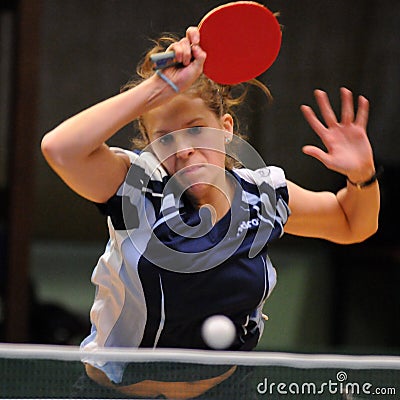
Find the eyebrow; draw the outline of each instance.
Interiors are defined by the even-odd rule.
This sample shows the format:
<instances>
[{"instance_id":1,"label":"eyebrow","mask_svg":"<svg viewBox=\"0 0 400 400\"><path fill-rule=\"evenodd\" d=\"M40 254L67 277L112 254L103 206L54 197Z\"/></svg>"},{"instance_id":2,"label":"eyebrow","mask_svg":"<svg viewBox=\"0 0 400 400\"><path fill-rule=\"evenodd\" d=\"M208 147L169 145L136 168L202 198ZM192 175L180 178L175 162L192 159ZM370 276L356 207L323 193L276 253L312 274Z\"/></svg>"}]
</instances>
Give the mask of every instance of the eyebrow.
<instances>
[{"instance_id":1,"label":"eyebrow","mask_svg":"<svg viewBox=\"0 0 400 400\"><path fill-rule=\"evenodd\" d=\"M196 117L186 122L184 125L186 127L191 125L198 121L202 121L204 119L201 117ZM164 135L168 133L171 133L171 131L165 130L158 130L154 132L153 131L152 135ZM186 128L181 128L184 129Z\"/></svg>"},{"instance_id":2,"label":"eyebrow","mask_svg":"<svg viewBox=\"0 0 400 400\"><path fill-rule=\"evenodd\" d=\"M189 126L194 124L194 123L198 121L202 121L204 119L201 117L197 117L189 121L185 124L185 126Z\"/></svg>"}]
</instances>

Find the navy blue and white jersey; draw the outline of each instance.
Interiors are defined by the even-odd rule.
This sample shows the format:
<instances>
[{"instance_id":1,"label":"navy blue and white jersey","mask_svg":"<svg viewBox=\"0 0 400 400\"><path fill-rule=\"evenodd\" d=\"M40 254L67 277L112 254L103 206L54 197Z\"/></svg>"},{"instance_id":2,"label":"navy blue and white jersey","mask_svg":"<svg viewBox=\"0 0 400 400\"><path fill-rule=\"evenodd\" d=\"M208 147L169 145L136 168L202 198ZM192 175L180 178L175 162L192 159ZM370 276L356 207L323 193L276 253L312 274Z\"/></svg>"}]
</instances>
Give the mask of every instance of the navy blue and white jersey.
<instances>
[{"instance_id":1,"label":"navy blue and white jersey","mask_svg":"<svg viewBox=\"0 0 400 400\"><path fill-rule=\"evenodd\" d=\"M262 306L276 284L276 272L267 254L268 244L283 235L283 228L289 215L288 194L284 173L279 167L267 167L252 171L244 168L225 172L234 184L235 190L230 211L217 222L213 224L210 211L205 207L197 209L181 194L154 155L148 152L138 154L124 150L114 150L126 152L132 161L125 181L111 199L100 207L108 217L110 239L93 273L92 281L96 286L96 294L91 312L92 332L81 344L84 350L106 347L190 348L208 349L201 335L202 324L209 316L220 314L230 317L236 328L236 337L229 350L249 350L255 347L263 331ZM89 360L92 364L101 369L115 382L121 382L124 366L117 363L99 365Z\"/></svg>"}]
</instances>

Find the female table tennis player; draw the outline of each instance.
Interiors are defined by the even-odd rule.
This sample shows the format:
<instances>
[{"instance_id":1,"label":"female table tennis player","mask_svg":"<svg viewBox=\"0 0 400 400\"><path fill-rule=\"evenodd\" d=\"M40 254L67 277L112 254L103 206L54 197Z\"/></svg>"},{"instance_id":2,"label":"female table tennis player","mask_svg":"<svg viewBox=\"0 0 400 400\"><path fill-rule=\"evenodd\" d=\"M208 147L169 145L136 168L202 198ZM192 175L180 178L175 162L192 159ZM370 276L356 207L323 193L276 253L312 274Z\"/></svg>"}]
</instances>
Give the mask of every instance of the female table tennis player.
<instances>
[{"instance_id":1,"label":"female table tennis player","mask_svg":"<svg viewBox=\"0 0 400 400\"><path fill-rule=\"evenodd\" d=\"M228 87L216 84L201 74L206 55L199 44L199 30L191 26L182 40L161 40L138 67L140 80L129 83L120 94L101 102L70 118L44 136L41 149L49 164L71 189L96 204L108 217L110 240L94 271L93 280L98 289L91 313L92 332L81 344L84 349L90 350L102 347L178 347L204 349L208 348L201 335L201 326L209 315L220 314L228 316L235 324L236 336L229 350L249 350L255 347L262 332L262 305L275 285L275 271L267 256L267 244L285 233L322 239L345 244L363 241L376 232L379 208L379 190L371 147L367 136L368 102L362 95L358 99L358 110L355 115L352 92L341 88L342 109L340 122L334 114L325 92L315 90L315 97L326 125L319 121L310 107L301 106L304 117L322 141L326 150L306 145L302 151L347 178L347 185L337 193L308 191L287 180L281 168L267 167L256 171L232 166L223 149L237 135L232 107L239 105L243 98L233 98ZM138 121L145 149L141 152L108 147L105 143L120 129L133 121ZM88 360L87 374L102 384L120 386L125 366L117 363L97 364ZM163 71L164 75L155 74L149 60L150 53L166 50L173 50L183 67L170 67ZM148 396L164 393L154 385ZM249 252L255 243L259 248L251 258ZM137 386L129 393L139 395L141 389Z\"/></svg>"}]
</instances>

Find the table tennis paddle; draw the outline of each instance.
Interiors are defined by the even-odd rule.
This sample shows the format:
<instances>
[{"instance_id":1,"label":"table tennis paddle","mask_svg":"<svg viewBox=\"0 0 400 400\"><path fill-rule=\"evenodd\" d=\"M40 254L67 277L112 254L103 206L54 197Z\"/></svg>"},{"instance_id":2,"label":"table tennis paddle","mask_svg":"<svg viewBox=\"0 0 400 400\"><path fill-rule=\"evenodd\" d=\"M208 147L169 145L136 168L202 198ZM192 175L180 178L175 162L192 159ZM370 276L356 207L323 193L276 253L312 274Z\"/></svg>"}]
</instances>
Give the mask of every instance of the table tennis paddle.
<instances>
[{"instance_id":1,"label":"table tennis paddle","mask_svg":"<svg viewBox=\"0 0 400 400\"><path fill-rule=\"evenodd\" d=\"M281 44L281 32L279 23L271 11L259 3L251 1L237 1L216 7L204 16L198 25L200 33L200 45L207 55L203 71L205 75L214 81L221 84L237 84L255 78L267 70L274 62L279 52ZM157 70L177 65L173 51L151 55L152 67Z\"/></svg>"}]
</instances>

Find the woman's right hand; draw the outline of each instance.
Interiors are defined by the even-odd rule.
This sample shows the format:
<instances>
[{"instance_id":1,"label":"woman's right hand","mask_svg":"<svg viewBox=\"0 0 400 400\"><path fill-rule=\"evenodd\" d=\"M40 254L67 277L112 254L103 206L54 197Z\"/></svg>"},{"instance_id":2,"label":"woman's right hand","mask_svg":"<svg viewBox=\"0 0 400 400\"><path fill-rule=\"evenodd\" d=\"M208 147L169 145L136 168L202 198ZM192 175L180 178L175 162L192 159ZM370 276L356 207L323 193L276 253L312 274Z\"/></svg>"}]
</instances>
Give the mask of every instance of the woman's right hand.
<instances>
[{"instance_id":1,"label":"woman's right hand","mask_svg":"<svg viewBox=\"0 0 400 400\"><path fill-rule=\"evenodd\" d=\"M200 33L198 28L191 26L186 31L186 36L179 41L169 46L167 51L174 51L176 60L179 63L183 64L183 67L171 67L164 70L163 73L177 85L180 92L186 91L193 84L203 71L203 67L206 57L206 53L200 46Z\"/></svg>"},{"instance_id":2,"label":"woman's right hand","mask_svg":"<svg viewBox=\"0 0 400 400\"><path fill-rule=\"evenodd\" d=\"M169 100L173 91L165 91L161 78L154 76L131 89L98 103L91 107L68 119L44 136L42 143L42 152L49 164L68 186L83 197L99 203L105 202L116 192L126 176L131 161L124 154L116 153L109 149L106 143L114 134L140 116L152 109L163 104ZM183 68L168 67L163 73L177 85L181 93L187 90L196 80L202 72L206 54L199 46L200 36L198 27L189 27L185 37L168 48L175 51L178 61L183 63Z\"/></svg>"}]
</instances>

